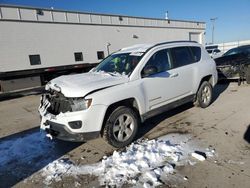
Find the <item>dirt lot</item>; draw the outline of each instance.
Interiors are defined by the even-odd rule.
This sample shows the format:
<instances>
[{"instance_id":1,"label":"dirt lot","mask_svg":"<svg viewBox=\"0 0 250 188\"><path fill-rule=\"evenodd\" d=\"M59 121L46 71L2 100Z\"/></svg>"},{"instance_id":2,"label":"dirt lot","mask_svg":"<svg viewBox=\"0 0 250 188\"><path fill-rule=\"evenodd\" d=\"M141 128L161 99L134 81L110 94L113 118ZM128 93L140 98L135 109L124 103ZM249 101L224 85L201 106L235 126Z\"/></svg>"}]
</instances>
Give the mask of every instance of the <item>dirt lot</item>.
<instances>
[{"instance_id":1,"label":"dirt lot","mask_svg":"<svg viewBox=\"0 0 250 188\"><path fill-rule=\"evenodd\" d=\"M178 174L185 177L186 181L168 180L160 187L249 187L250 183L250 117L249 113L250 101L250 85L244 85L238 86L236 83L222 84L216 86L214 100L213 104L207 109L200 109L188 104L148 120L141 127L138 138L144 138L153 139L170 133L189 134L204 148L210 147L215 149L215 156L195 165L189 165L181 166L175 169ZM99 183L97 177L89 175L82 175L75 177L64 177L59 182L54 181L49 185L45 185L41 169L55 160L62 157L80 165L96 163L101 160L105 154L107 156L111 155L114 149L108 145L101 139L92 140L87 143L71 143L54 140L50 140L40 136L39 127L39 117L37 112L37 108L39 103L39 95L28 95L10 99L0 99L0 156L0 187L74 187L99 187Z\"/></svg>"}]
</instances>

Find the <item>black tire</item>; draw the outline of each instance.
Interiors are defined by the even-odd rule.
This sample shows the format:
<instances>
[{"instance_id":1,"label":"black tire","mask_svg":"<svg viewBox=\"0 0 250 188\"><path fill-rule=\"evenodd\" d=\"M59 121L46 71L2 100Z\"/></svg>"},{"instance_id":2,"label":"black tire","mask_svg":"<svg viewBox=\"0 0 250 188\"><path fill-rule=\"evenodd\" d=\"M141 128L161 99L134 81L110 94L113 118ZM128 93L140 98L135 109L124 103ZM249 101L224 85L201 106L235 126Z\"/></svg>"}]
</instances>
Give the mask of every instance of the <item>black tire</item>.
<instances>
[{"instance_id":1,"label":"black tire","mask_svg":"<svg viewBox=\"0 0 250 188\"><path fill-rule=\"evenodd\" d=\"M205 108L209 106L211 104L213 95L213 89L210 83L206 81L203 81L199 88L199 89L196 96L196 100L194 104L194 105L198 107Z\"/></svg>"},{"instance_id":2,"label":"black tire","mask_svg":"<svg viewBox=\"0 0 250 188\"><path fill-rule=\"evenodd\" d=\"M123 106L119 106L121 107L116 108L109 116L104 126L103 135L104 140L105 140L111 145L117 148L121 148L126 146L131 143L134 139L137 133L138 127L140 123L138 116L135 112L135 111L130 108ZM128 122L132 121L131 122L131 123ZM124 139L121 138L125 137L124 138Z\"/></svg>"},{"instance_id":3,"label":"black tire","mask_svg":"<svg viewBox=\"0 0 250 188\"><path fill-rule=\"evenodd\" d=\"M246 69L246 74L245 72L246 76L246 80L247 84L250 84L250 65L248 65L248 67Z\"/></svg>"}]
</instances>

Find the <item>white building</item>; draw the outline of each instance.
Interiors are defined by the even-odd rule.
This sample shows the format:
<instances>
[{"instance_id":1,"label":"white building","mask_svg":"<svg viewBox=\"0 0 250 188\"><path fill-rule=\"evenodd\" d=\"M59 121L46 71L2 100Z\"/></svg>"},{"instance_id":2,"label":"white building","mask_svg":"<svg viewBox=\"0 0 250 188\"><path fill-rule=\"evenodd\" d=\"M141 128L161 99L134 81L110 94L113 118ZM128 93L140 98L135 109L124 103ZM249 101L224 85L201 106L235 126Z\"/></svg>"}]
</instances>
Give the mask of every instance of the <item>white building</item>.
<instances>
[{"instance_id":1,"label":"white building","mask_svg":"<svg viewBox=\"0 0 250 188\"><path fill-rule=\"evenodd\" d=\"M22 88L21 81L22 83L24 78L26 83L25 87L37 85L44 81L49 79L47 72L49 71L55 73L60 71L89 68L93 63L97 63L110 53L127 46L140 43L153 43L177 40L194 40L205 45L205 37L204 35L206 26L204 22L159 19L114 15L66 11L48 9L0 5L0 85L3 91ZM30 78L36 82L31 84L25 77ZM10 80L12 84L11 89L7 87ZM14 86L13 82L18 83Z\"/></svg>"}]
</instances>

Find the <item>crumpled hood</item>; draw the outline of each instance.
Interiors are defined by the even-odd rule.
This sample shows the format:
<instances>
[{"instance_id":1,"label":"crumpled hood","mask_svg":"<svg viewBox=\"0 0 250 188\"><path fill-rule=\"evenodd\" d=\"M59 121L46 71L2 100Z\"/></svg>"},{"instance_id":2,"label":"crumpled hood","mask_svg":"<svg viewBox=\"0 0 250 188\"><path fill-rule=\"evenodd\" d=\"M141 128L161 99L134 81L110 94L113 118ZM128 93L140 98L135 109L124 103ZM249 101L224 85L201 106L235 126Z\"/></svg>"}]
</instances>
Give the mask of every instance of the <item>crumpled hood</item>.
<instances>
[{"instance_id":1,"label":"crumpled hood","mask_svg":"<svg viewBox=\"0 0 250 188\"><path fill-rule=\"evenodd\" d=\"M61 76L50 81L46 86L46 90L51 89L58 91L60 91L66 97L83 97L87 95L89 93L96 90L116 85L121 84L128 82L129 78L126 76L112 76L107 73L102 73L88 72L90 73L86 73L71 75Z\"/></svg>"}]
</instances>

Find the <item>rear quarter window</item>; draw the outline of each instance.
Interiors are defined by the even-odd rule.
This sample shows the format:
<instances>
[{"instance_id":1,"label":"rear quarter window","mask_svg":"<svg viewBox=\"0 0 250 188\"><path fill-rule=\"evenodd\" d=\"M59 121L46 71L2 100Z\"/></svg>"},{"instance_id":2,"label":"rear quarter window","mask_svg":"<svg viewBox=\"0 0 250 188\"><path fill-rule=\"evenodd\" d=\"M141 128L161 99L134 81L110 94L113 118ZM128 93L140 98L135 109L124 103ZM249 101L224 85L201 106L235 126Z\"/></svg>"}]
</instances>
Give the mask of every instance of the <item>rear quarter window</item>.
<instances>
[{"instance_id":1,"label":"rear quarter window","mask_svg":"<svg viewBox=\"0 0 250 188\"><path fill-rule=\"evenodd\" d=\"M193 62L199 62L201 59L201 48L199 47L190 47L190 48L192 52L193 58Z\"/></svg>"}]
</instances>

